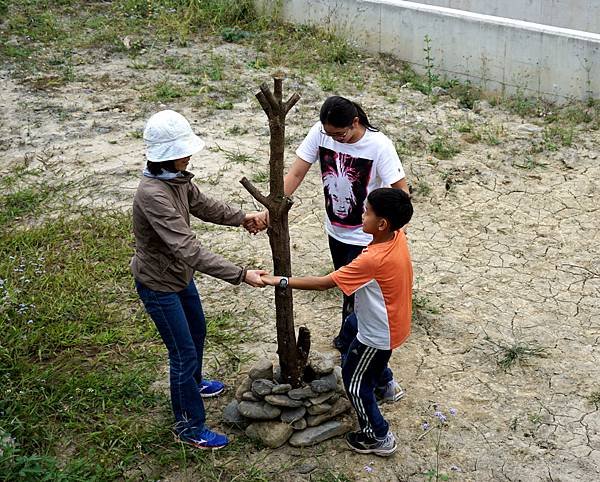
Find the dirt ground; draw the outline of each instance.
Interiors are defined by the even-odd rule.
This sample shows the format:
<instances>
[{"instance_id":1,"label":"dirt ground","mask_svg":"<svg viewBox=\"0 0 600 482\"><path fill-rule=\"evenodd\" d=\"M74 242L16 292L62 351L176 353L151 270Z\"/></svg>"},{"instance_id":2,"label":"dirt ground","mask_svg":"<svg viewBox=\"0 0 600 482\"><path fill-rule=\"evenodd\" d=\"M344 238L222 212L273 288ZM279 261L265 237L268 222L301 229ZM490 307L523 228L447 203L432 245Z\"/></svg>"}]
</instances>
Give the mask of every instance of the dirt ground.
<instances>
[{"instance_id":1,"label":"dirt ground","mask_svg":"<svg viewBox=\"0 0 600 482\"><path fill-rule=\"evenodd\" d=\"M526 120L483 101L473 111L461 109L456 100L444 95L437 102L409 88L385 84L376 59L364 59L363 85L338 91L361 102L376 125L394 140L403 140L411 148L401 156L414 193L415 214L409 232L419 310L409 341L394 353L390 365L407 393L404 399L383 409L398 439L399 451L388 460L351 453L340 438L310 449L255 450L248 459L275 480L311 480L311 469L324 468L353 480L424 480L439 462L439 472L455 480L600 481L600 418L598 413L600 314L600 246L598 195L600 131L577 131L572 146L539 150L544 135L535 118ZM43 88L32 79L16 79L6 65L0 72L0 174L22 163L41 168L49 180L86 179L88 188L72 195L83 206L129 207L143 164L143 146L139 135L149 114L168 106L186 115L209 147L192 159L192 171L204 192L253 211L253 200L237 181L244 175L252 178L267 170L268 126L254 95L260 82L270 82L270 71L246 67L252 52L240 45L195 45L140 55L149 68L134 68L127 55L86 59L74 68L78 79L61 87ZM291 218L293 269L295 275L324 274L332 268L322 223L324 211L318 170L312 169L296 196ZM233 110L220 110L206 100L224 94L217 89L197 97L180 98L164 104L141 100L158 81L185 82L185 76L154 61L161 56L177 57L199 63L215 51L226 59L224 84L234 91ZM242 346L242 351L275 359L274 305L271 291L231 286L204 276L196 277L208 312L226 309L240 312L252 309L257 313L252 340ZM339 322L340 293L296 292L295 297L296 326L306 324L312 331L313 349L327 350ZM212 249L249 266L272 268L267 235L251 236L239 229L198 227L199 238ZM316 118L325 96L314 75L289 71L284 92L298 91L303 97L288 116L286 163ZM450 160L439 160L426 147L442 131L449 132L461 151ZM494 134L498 142L471 142L455 128L461 122ZM434 405L449 418L439 440ZM222 400L210 403L209 412L217 419L231 392ZM173 473L172 480L194 480L193 472ZM512 355L516 361L505 370L498 364ZM434 430L424 431L422 423L429 422ZM221 463L243 463L234 457ZM267 192L267 182L254 182Z\"/></svg>"}]
</instances>

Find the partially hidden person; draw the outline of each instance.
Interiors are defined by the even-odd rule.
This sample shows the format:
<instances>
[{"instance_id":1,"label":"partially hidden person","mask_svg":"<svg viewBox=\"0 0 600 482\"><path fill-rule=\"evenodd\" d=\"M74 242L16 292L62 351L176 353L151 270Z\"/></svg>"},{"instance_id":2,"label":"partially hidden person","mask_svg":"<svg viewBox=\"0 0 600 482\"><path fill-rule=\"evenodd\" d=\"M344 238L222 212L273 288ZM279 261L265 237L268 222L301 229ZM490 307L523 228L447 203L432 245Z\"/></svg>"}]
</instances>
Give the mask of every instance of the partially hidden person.
<instances>
[{"instance_id":1,"label":"partially hidden person","mask_svg":"<svg viewBox=\"0 0 600 482\"><path fill-rule=\"evenodd\" d=\"M284 193L290 197L301 184L312 165L319 161L326 210L325 227L334 269L338 269L352 261L372 241L372 235L362 229L362 216L367 195L376 188L389 187L409 192L404 170L393 143L387 136L371 124L367 115L359 104L341 96L330 96L321 106L319 120L312 127L296 151L296 157L284 179ZM343 294L339 334L333 338L333 345L344 356L356 332L352 315L354 308L354 295ZM393 402L399 400L405 393L395 379L380 388L383 402ZM256 230L265 229L269 224L268 212L264 211L261 217L256 219Z\"/></svg>"},{"instance_id":2,"label":"partially hidden person","mask_svg":"<svg viewBox=\"0 0 600 482\"><path fill-rule=\"evenodd\" d=\"M325 290L338 286L346 296L355 294L355 310L351 316L356 324L357 331L342 359L342 376L346 392L358 418L360 430L346 434L346 441L351 448L360 453L371 453L386 457L396 451L397 445L395 438L378 407L376 392L383 379L393 380L393 376L388 366L392 350L400 346L409 337L411 322L413 269L405 234L401 228L411 220L413 210L410 198L402 189L380 188L369 193L362 219L362 229L373 237L371 242L355 259L326 276L288 277L265 275L261 277L265 284L279 287L309 290Z\"/></svg>"},{"instance_id":3,"label":"partially hidden person","mask_svg":"<svg viewBox=\"0 0 600 482\"><path fill-rule=\"evenodd\" d=\"M168 350L170 370L170 391L172 408L175 418L174 432L178 440L201 449L217 449L228 445L228 438L209 429L205 424L206 419L203 398L219 396L225 388L222 382L203 378L202 366L206 327L202 304L193 278L196 271L224 280L234 285L243 282L255 287L264 286L260 276L266 271L249 269L237 265L212 252L200 243L190 226L190 216L195 216L203 221L221 225L244 226L252 232L253 219L260 213L249 214L203 194L192 180L194 175L186 170L192 155L203 149L204 143L193 131L184 116L172 110L163 110L150 117L145 126L144 135L147 162L133 201L133 229L135 237L135 252L130 264L137 292Z\"/></svg>"}]
</instances>

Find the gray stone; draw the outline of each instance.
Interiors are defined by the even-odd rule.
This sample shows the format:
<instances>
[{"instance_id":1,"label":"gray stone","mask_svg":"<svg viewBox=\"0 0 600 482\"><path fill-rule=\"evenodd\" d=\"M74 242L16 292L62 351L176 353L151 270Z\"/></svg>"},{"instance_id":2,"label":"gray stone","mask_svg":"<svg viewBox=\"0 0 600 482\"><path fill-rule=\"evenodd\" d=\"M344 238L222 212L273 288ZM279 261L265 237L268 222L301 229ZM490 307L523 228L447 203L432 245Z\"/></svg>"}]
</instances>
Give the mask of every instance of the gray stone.
<instances>
[{"instance_id":1,"label":"gray stone","mask_svg":"<svg viewBox=\"0 0 600 482\"><path fill-rule=\"evenodd\" d=\"M329 353L315 352L311 352L309 363L309 367L310 366L317 376L326 375L333 371L339 358L339 354Z\"/></svg>"},{"instance_id":2,"label":"gray stone","mask_svg":"<svg viewBox=\"0 0 600 482\"><path fill-rule=\"evenodd\" d=\"M296 430L304 430L307 426L307 422L305 418L302 418L292 423L292 428Z\"/></svg>"},{"instance_id":3,"label":"gray stone","mask_svg":"<svg viewBox=\"0 0 600 482\"><path fill-rule=\"evenodd\" d=\"M311 405L311 406L307 408L309 415L319 415L327 412L331 410L332 407L333 406L327 403L323 403L321 404Z\"/></svg>"},{"instance_id":4,"label":"gray stone","mask_svg":"<svg viewBox=\"0 0 600 482\"><path fill-rule=\"evenodd\" d=\"M243 401L261 401L261 398L256 395L251 391L246 391L248 392L243 393L241 399Z\"/></svg>"},{"instance_id":5,"label":"gray stone","mask_svg":"<svg viewBox=\"0 0 600 482\"><path fill-rule=\"evenodd\" d=\"M251 389L252 380L248 377L244 377L244 379L239 384L237 390L236 388L235 398L239 401L243 400L242 399L242 395L246 392L250 391Z\"/></svg>"},{"instance_id":6,"label":"gray stone","mask_svg":"<svg viewBox=\"0 0 600 482\"><path fill-rule=\"evenodd\" d=\"M295 471L300 474L307 474L315 470L320 465L316 462L312 461L308 461L300 465L295 468Z\"/></svg>"},{"instance_id":7,"label":"gray stone","mask_svg":"<svg viewBox=\"0 0 600 482\"><path fill-rule=\"evenodd\" d=\"M333 418L338 415L347 411L352 407L349 401L341 397L332 407L331 411L318 415L311 415L306 418L309 427L313 427L321 424Z\"/></svg>"},{"instance_id":8,"label":"gray stone","mask_svg":"<svg viewBox=\"0 0 600 482\"><path fill-rule=\"evenodd\" d=\"M271 420L279 417L282 410L265 402L241 401L238 406L238 410L243 416L251 419L266 420Z\"/></svg>"},{"instance_id":9,"label":"gray stone","mask_svg":"<svg viewBox=\"0 0 600 482\"><path fill-rule=\"evenodd\" d=\"M250 422L246 418L242 416L238 410L238 406L239 402L234 399L226 406L223 412L223 420L226 424L242 429L246 428Z\"/></svg>"},{"instance_id":10,"label":"gray stone","mask_svg":"<svg viewBox=\"0 0 600 482\"><path fill-rule=\"evenodd\" d=\"M336 389L337 385L337 376L333 372L321 378L312 381L310 386L313 391L317 393L323 393L331 391Z\"/></svg>"},{"instance_id":11,"label":"gray stone","mask_svg":"<svg viewBox=\"0 0 600 482\"><path fill-rule=\"evenodd\" d=\"M317 427L310 427L294 433L289 440L289 444L294 447L305 447L313 445L343 434L349 431L352 427L352 423L348 420L343 420L341 421L330 421Z\"/></svg>"},{"instance_id":12,"label":"gray stone","mask_svg":"<svg viewBox=\"0 0 600 482\"><path fill-rule=\"evenodd\" d=\"M277 383L281 383L283 382L281 373L281 369L280 366L276 365L278 366L274 366L273 371L273 380Z\"/></svg>"},{"instance_id":13,"label":"gray stone","mask_svg":"<svg viewBox=\"0 0 600 482\"><path fill-rule=\"evenodd\" d=\"M260 379L264 379L273 380L273 364L270 360L266 359L261 359L251 368L248 375L253 380Z\"/></svg>"},{"instance_id":14,"label":"gray stone","mask_svg":"<svg viewBox=\"0 0 600 482\"><path fill-rule=\"evenodd\" d=\"M256 396L262 397L271 393L273 388L276 385L272 381L265 379L255 379L252 383L252 391Z\"/></svg>"},{"instance_id":15,"label":"gray stone","mask_svg":"<svg viewBox=\"0 0 600 482\"><path fill-rule=\"evenodd\" d=\"M303 418L306 412L306 409L304 406L290 409L284 409L281 414L281 421L290 424L295 422Z\"/></svg>"},{"instance_id":16,"label":"gray stone","mask_svg":"<svg viewBox=\"0 0 600 482\"><path fill-rule=\"evenodd\" d=\"M524 134L535 134L540 133L543 131L543 127L531 124L522 124L517 127L517 132Z\"/></svg>"},{"instance_id":17,"label":"gray stone","mask_svg":"<svg viewBox=\"0 0 600 482\"><path fill-rule=\"evenodd\" d=\"M439 86L434 86L436 87L433 87L431 92L433 96L439 97L440 96L449 94L447 93L449 92L445 89Z\"/></svg>"},{"instance_id":18,"label":"gray stone","mask_svg":"<svg viewBox=\"0 0 600 482\"><path fill-rule=\"evenodd\" d=\"M274 394L280 394L289 392L292 388L292 385L288 384L276 384L273 388L271 393Z\"/></svg>"},{"instance_id":19,"label":"gray stone","mask_svg":"<svg viewBox=\"0 0 600 482\"><path fill-rule=\"evenodd\" d=\"M269 395L265 396L265 401L273 405L277 406L294 408L295 407L299 407L303 405L303 402L300 400L294 400L286 395L282 394L278 394L276 395Z\"/></svg>"},{"instance_id":20,"label":"gray stone","mask_svg":"<svg viewBox=\"0 0 600 482\"><path fill-rule=\"evenodd\" d=\"M341 393L339 394L344 394L345 392L344 383L343 385L342 371L341 367L337 366L334 368L334 372L336 376L337 380L336 392Z\"/></svg>"},{"instance_id":21,"label":"gray stone","mask_svg":"<svg viewBox=\"0 0 600 482\"><path fill-rule=\"evenodd\" d=\"M290 437L294 431L290 425L276 421L269 421L267 422L256 422L251 424L247 427L245 432L248 437L259 441L266 446L272 448L277 448L284 444Z\"/></svg>"},{"instance_id":22,"label":"gray stone","mask_svg":"<svg viewBox=\"0 0 600 482\"><path fill-rule=\"evenodd\" d=\"M334 391L330 391L332 392L327 392L314 398L309 399L309 402L313 405L317 405L323 403L336 396L336 392Z\"/></svg>"},{"instance_id":23,"label":"gray stone","mask_svg":"<svg viewBox=\"0 0 600 482\"><path fill-rule=\"evenodd\" d=\"M298 388L290 390L287 394L290 398L297 400L313 398L319 395L313 391L310 386L305 386L307 387Z\"/></svg>"}]
</instances>

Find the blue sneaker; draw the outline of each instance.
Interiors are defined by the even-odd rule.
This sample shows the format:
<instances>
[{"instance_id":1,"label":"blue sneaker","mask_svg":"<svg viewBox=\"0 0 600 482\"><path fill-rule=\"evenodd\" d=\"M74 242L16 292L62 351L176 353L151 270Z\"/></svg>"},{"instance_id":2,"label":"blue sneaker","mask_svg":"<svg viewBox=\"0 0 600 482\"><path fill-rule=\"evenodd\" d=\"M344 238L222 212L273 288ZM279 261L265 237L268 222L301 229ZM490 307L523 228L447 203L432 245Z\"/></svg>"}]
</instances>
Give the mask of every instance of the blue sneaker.
<instances>
[{"instance_id":1,"label":"blue sneaker","mask_svg":"<svg viewBox=\"0 0 600 482\"><path fill-rule=\"evenodd\" d=\"M175 434L177 441L191 445L196 448L203 449L219 449L228 445L229 441L227 436L214 432L206 428L199 431L185 430L178 434Z\"/></svg>"},{"instance_id":2,"label":"blue sneaker","mask_svg":"<svg viewBox=\"0 0 600 482\"><path fill-rule=\"evenodd\" d=\"M198 384L199 388L200 394L202 398L209 398L217 396L221 394L224 390L224 383L214 380L206 380L204 379Z\"/></svg>"}]
</instances>

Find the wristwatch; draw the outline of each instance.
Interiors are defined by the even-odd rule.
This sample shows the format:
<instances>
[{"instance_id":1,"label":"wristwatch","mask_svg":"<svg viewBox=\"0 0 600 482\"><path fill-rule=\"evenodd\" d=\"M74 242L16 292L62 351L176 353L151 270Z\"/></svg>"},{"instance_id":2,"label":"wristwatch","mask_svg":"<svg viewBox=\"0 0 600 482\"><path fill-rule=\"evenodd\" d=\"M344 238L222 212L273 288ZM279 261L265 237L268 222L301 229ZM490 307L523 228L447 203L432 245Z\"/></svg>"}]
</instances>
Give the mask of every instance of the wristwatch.
<instances>
[{"instance_id":1,"label":"wristwatch","mask_svg":"<svg viewBox=\"0 0 600 482\"><path fill-rule=\"evenodd\" d=\"M278 287L283 289L287 288L287 287L289 283L289 278L284 276L282 276L278 284Z\"/></svg>"}]
</instances>

